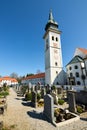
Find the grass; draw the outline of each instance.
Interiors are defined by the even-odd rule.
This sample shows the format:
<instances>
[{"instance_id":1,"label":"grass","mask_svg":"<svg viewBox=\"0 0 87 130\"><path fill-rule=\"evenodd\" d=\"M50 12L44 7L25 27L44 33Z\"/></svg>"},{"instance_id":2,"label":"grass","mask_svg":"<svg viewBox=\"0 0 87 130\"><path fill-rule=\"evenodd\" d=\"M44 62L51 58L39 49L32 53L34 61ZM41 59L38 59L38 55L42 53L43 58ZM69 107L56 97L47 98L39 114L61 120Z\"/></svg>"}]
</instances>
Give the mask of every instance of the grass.
<instances>
[{"instance_id":1,"label":"grass","mask_svg":"<svg viewBox=\"0 0 87 130\"><path fill-rule=\"evenodd\" d=\"M59 99L58 101L59 105L63 105L65 101L63 99Z\"/></svg>"}]
</instances>

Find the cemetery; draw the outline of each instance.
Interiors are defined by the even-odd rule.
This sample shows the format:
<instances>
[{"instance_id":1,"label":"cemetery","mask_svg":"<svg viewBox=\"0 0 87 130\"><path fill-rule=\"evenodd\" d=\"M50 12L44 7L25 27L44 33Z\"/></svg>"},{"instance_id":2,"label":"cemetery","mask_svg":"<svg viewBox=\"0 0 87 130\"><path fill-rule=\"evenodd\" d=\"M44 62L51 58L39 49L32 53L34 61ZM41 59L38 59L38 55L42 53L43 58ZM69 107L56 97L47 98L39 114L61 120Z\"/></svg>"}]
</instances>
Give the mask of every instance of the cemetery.
<instances>
[{"instance_id":1,"label":"cemetery","mask_svg":"<svg viewBox=\"0 0 87 130\"><path fill-rule=\"evenodd\" d=\"M59 87L53 86L50 87L49 85L45 86L35 85L29 86L19 85L21 86L16 85L15 87L14 85L12 89L16 92L16 97L17 95L18 99L23 99L27 104L29 101L29 107L31 107L33 111L29 111L32 112L34 116L34 113L35 111L38 112L38 110L42 110L42 114L44 118L45 116L46 121L52 123L53 125L54 126L59 127L64 126L68 124L72 124L72 123L80 120L80 114L87 111L87 101L84 99L87 97L87 93L85 89L85 91L77 91L69 89L63 89L63 87ZM0 91L1 92L0 95L0 114L4 114L4 110L5 111L7 107L6 98L6 93L8 92L9 92L7 88L6 87L2 87ZM0 125L3 126L3 121L0 121ZM6 92L5 93L1 93L4 92ZM41 113L40 114L41 116Z\"/></svg>"},{"instance_id":2,"label":"cemetery","mask_svg":"<svg viewBox=\"0 0 87 130\"><path fill-rule=\"evenodd\" d=\"M35 109L37 110L40 106L43 110L43 113L44 115L47 119L49 121L56 126L58 125L59 126L64 125L68 123L70 123L74 121L76 121L80 119L79 114L81 113L77 110L79 109L82 109L75 103L77 103L77 100L84 101L84 99L81 98L81 95L80 96L81 99L79 99L77 95L78 95L78 93L75 97L75 92L71 90L67 90L67 89L65 90L61 87L58 88L54 86L50 87L51 86L37 86L32 85L30 88L30 86L26 86L23 91L23 86L19 87L21 88L16 87L16 92L23 93L24 93L24 96L25 100L30 102L31 107L37 108ZM82 104L82 102L81 101L83 113L85 110L85 105Z\"/></svg>"}]
</instances>

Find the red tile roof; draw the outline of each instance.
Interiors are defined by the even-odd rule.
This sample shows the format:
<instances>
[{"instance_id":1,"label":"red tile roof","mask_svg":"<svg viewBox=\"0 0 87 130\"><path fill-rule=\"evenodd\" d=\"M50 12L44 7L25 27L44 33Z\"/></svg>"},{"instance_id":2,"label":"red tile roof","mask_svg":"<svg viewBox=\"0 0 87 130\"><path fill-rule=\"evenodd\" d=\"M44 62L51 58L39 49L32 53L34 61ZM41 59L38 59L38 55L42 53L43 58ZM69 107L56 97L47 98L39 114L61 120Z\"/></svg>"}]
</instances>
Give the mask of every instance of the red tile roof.
<instances>
[{"instance_id":1,"label":"red tile roof","mask_svg":"<svg viewBox=\"0 0 87 130\"><path fill-rule=\"evenodd\" d=\"M33 75L32 75L25 78L23 80L33 79L38 78L45 78L45 73L41 73Z\"/></svg>"},{"instance_id":2,"label":"red tile roof","mask_svg":"<svg viewBox=\"0 0 87 130\"><path fill-rule=\"evenodd\" d=\"M83 52L83 53L87 55L87 49L82 48L78 48L79 50Z\"/></svg>"},{"instance_id":3,"label":"red tile roof","mask_svg":"<svg viewBox=\"0 0 87 130\"><path fill-rule=\"evenodd\" d=\"M6 77L2 77L1 76L0 81L5 80L10 80L12 82L19 82L14 78L12 78L8 76L4 76Z\"/></svg>"}]
</instances>

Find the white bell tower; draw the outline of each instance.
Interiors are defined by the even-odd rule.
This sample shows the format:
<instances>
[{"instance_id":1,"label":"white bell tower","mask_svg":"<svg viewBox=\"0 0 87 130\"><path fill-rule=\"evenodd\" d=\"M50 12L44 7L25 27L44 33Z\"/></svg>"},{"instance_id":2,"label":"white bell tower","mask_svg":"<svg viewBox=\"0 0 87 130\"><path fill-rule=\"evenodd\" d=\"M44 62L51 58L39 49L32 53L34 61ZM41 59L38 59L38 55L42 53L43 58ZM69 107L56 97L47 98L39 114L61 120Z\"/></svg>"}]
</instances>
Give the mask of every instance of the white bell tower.
<instances>
[{"instance_id":1,"label":"white bell tower","mask_svg":"<svg viewBox=\"0 0 87 130\"><path fill-rule=\"evenodd\" d=\"M49 17L48 21L45 27L45 32L44 36L45 44L45 84L50 84L48 85L57 84L61 84L61 77L62 79L61 74L63 68L62 61L61 43L61 39L60 37L61 31L59 31L58 27L58 23L56 22L55 21L52 14L52 10L51 12L50 10Z\"/></svg>"}]
</instances>

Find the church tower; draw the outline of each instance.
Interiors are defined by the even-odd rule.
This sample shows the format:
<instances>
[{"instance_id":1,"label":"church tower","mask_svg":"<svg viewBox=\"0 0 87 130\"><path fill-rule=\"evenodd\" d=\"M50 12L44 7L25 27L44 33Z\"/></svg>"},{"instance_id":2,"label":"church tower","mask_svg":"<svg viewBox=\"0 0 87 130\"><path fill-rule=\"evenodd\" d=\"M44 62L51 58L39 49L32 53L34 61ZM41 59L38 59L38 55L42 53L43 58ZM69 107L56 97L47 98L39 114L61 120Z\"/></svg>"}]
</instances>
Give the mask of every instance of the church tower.
<instances>
[{"instance_id":1,"label":"church tower","mask_svg":"<svg viewBox=\"0 0 87 130\"><path fill-rule=\"evenodd\" d=\"M61 39L60 36L61 32L58 28L58 24L54 19L52 13L52 12L50 9L49 17L48 21L45 27L45 33L43 39L44 37L45 43L45 84L50 84L48 85L56 84L54 85L58 84L61 84L61 73L63 68L62 61L61 43Z\"/></svg>"}]
</instances>

